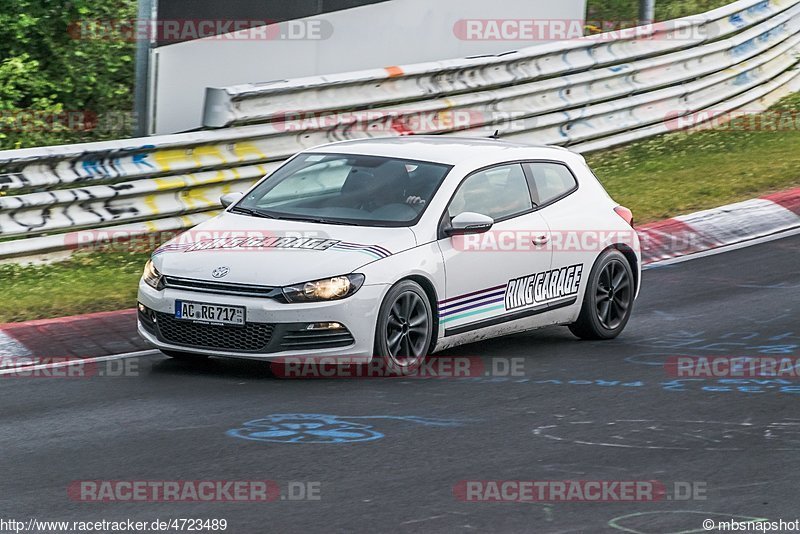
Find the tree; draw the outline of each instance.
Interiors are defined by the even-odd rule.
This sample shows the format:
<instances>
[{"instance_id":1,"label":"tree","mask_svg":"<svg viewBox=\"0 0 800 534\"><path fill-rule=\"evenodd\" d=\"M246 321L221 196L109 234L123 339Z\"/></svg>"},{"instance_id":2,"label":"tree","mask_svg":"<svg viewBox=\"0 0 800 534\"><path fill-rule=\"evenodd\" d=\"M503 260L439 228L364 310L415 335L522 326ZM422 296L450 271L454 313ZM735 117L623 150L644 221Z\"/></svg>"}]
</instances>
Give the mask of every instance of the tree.
<instances>
[{"instance_id":1,"label":"tree","mask_svg":"<svg viewBox=\"0 0 800 534\"><path fill-rule=\"evenodd\" d=\"M94 34L75 30L99 25L90 23L132 20L136 17L136 0L0 0L0 25L6 33L0 43L0 148L5 149L116 138L128 136L131 130L132 99L134 78L134 42L122 35L98 32Z\"/></svg>"}]
</instances>

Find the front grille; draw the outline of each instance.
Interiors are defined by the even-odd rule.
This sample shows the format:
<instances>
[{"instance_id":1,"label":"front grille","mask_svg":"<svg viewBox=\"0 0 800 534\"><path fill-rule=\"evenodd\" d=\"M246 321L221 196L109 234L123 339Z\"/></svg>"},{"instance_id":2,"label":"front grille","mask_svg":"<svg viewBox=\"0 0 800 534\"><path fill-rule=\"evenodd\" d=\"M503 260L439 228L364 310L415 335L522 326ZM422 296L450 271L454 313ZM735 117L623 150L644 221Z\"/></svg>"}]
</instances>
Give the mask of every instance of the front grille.
<instances>
[{"instance_id":1,"label":"front grille","mask_svg":"<svg viewBox=\"0 0 800 534\"><path fill-rule=\"evenodd\" d=\"M202 280L188 279L170 276L164 276L164 284L166 288L221 294L228 294L242 296L248 296L274 298L282 296L281 289L275 287L210 281Z\"/></svg>"},{"instance_id":2,"label":"front grille","mask_svg":"<svg viewBox=\"0 0 800 534\"><path fill-rule=\"evenodd\" d=\"M240 327L193 323L189 321L176 319L170 314L155 312L159 334L159 338L168 343L190 347L209 349L219 349L240 352L266 352L272 337L274 325L266 323L248 323Z\"/></svg>"},{"instance_id":3,"label":"front grille","mask_svg":"<svg viewBox=\"0 0 800 534\"><path fill-rule=\"evenodd\" d=\"M354 338L347 328L343 327L338 329L324 330L289 329L284 334L281 339L280 350L299 350L322 349L346 346L354 343Z\"/></svg>"},{"instance_id":4,"label":"front grille","mask_svg":"<svg viewBox=\"0 0 800 534\"><path fill-rule=\"evenodd\" d=\"M343 324L336 328L320 328L308 330L310 323L247 323L243 326L225 326L192 322L187 320L176 319L172 314L155 311L140 304L139 317L145 329L158 337L160 341L189 348L205 349L247 353L272 353L283 351L315 350L349 346L355 342L351 333Z\"/></svg>"}]
</instances>

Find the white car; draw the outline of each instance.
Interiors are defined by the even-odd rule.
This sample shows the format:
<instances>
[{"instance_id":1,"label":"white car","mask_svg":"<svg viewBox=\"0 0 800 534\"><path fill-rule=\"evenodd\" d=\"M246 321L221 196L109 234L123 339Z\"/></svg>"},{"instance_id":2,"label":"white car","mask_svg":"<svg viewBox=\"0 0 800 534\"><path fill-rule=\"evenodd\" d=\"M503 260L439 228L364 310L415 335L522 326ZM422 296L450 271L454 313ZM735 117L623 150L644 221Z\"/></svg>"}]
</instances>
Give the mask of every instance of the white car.
<instances>
[{"instance_id":1,"label":"white car","mask_svg":"<svg viewBox=\"0 0 800 534\"><path fill-rule=\"evenodd\" d=\"M286 356L329 356L370 360L375 356L395 371L415 369L429 353L461 344L549 325L567 325L575 335L587 339L614 339L627 324L640 283L640 250L630 211L612 201L580 155L558 147L519 145L491 139L411 136L336 142L299 153L243 194L227 194L221 199L226 211L161 246L147 263L138 291L138 330L142 337L167 355L180 358L215 356L272 360Z\"/></svg>"}]
</instances>

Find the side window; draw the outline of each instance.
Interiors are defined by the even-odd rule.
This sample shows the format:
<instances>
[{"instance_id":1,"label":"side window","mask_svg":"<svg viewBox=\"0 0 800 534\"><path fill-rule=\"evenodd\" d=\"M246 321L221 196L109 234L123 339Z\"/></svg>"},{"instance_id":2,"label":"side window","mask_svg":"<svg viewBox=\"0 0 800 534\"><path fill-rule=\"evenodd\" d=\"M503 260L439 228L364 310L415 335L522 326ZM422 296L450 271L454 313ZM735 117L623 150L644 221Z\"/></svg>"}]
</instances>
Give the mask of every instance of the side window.
<instances>
[{"instance_id":1,"label":"side window","mask_svg":"<svg viewBox=\"0 0 800 534\"><path fill-rule=\"evenodd\" d=\"M449 216L453 217L463 212L474 212L489 216L496 220L524 212L532 209L532 203L528 186L524 173L520 164L511 164L491 168L472 175L464 181L456 192L448 209Z\"/></svg>"},{"instance_id":2,"label":"side window","mask_svg":"<svg viewBox=\"0 0 800 534\"><path fill-rule=\"evenodd\" d=\"M568 168L564 165L556 163L541 162L525 163L533 182L533 191L534 201L538 205L544 204L572 190L577 184L574 177Z\"/></svg>"}]
</instances>

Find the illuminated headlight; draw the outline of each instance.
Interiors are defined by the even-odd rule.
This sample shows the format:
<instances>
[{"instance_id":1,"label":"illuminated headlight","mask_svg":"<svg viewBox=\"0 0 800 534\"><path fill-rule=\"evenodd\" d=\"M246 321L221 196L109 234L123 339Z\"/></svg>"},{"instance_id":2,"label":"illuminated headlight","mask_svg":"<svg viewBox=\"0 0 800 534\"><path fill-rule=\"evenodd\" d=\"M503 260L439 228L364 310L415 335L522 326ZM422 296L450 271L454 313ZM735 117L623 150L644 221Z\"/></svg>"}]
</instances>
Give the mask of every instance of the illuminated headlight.
<instances>
[{"instance_id":1,"label":"illuminated headlight","mask_svg":"<svg viewBox=\"0 0 800 534\"><path fill-rule=\"evenodd\" d=\"M145 283L150 286L157 290L163 289L163 283L161 275L158 271L154 266L152 260L148 260L145 265L145 266L142 278Z\"/></svg>"},{"instance_id":2,"label":"illuminated headlight","mask_svg":"<svg viewBox=\"0 0 800 534\"><path fill-rule=\"evenodd\" d=\"M363 274L350 274L348 275L338 276L285 287L281 289L287 301L292 303L303 302L312 302L334 300L345 298L353 294L363 285L365 278Z\"/></svg>"}]
</instances>

